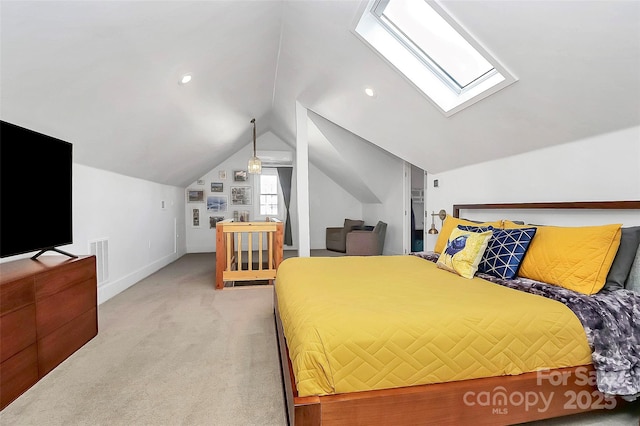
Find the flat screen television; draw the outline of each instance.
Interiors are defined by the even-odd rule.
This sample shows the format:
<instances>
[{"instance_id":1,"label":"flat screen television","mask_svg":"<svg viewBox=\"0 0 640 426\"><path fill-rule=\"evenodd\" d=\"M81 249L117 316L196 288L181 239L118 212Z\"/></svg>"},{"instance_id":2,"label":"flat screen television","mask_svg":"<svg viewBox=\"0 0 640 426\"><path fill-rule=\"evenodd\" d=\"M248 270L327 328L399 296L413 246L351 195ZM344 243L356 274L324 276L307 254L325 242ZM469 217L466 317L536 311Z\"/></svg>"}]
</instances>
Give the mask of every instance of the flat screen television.
<instances>
[{"instance_id":1,"label":"flat screen television","mask_svg":"<svg viewBox=\"0 0 640 426\"><path fill-rule=\"evenodd\" d=\"M68 142L0 120L0 258L37 251L35 258L46 251L53 250L72 257L76 257L56 247L73 243L72 224L72 144Z\"/></svg>"}]
</instances>

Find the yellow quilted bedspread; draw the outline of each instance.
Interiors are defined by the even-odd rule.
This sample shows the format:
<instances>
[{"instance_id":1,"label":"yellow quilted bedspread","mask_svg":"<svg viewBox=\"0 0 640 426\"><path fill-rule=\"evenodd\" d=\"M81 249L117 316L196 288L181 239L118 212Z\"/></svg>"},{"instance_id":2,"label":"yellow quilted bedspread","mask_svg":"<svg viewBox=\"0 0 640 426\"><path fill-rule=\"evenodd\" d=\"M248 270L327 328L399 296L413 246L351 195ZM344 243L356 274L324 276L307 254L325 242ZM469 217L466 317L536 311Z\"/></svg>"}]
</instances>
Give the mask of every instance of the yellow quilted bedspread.
<instances>
[{"instance_id":1,"label":"yellow quilted bedspread","mask_svg":"<svg viewBox=\"0 0 640 426\"><path fill-rule=\"evenodd\" d=\"M410 255L396 256L314 258L288 258L278 268L275 288L281 317L298 390L300 396L321 395L453 381L501 375L514 375L541 369L582 365L591 363L591 353L583 328L575 315L561 303L494 284L479 278L467 279L437 268L434 263Z\"/></svg>"}]
</instances>

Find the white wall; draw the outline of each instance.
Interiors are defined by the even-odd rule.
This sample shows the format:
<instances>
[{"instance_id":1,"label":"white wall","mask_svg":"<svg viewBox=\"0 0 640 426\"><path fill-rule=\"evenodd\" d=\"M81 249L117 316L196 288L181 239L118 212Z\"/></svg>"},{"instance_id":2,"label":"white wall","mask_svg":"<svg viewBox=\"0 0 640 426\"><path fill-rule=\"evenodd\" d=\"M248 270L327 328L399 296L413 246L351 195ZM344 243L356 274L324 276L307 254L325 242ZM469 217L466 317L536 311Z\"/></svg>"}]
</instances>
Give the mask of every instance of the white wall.
<instances>
[{"instance_id":1,"label":"white wall","mask_svg":"<svg viewBox=\"0 0 640 426\"><path fill-rule=\"evenodd\" d=\"M362 203L362 217L366 225L375 225L379 220L388 224L385 240L384 254L403 254L404 199L409 196L409 187L404 191L404 161L315 113L311 119L326 143L332 148L324 152L335 152L341 156L334 161L340 161L345 165L340 169L330 168L329 174L333 173L335 181L348 190L358 200ZM338 208L338 201L329 197L327 201ZM344 218L329 226L339 226L344 222ZM358 185L353 185L347 179L352 179ZM314 232L325 228L314 224L318 227ZM312 198L316 195L310 190ZM408 225L405 233L408 235ZM327 166L323 163L320 167Z\"/></svg>"},{"instance_id":2,"label":"white wall","mask_svg":"<svg viewBox=\"0 0 640 426\"><path fill-rule=\"evenodd\" d=\"M184 222L184 189L151 182L77 164L73 164L73 244L59 247L63 250L76 255L89 255L89 242L93 240L107 238L109 246L108 255L108 281L98 284L98 303L102 303L144 278L170 263L185 253ZM28 254L2 259L3 262L31 256L35 253ZM174 220L177 226L177 239L174 239ZM161 201L165 201L165 210L161 208ZM43 255L58 255L53 252L48 252ZM46 211L43 211L43 219L46 219Z\"/></svg>"},{"instance_id":3,"label":"white wall","mask_svg":"<svg viewBox=\"0 0 640 426\"><path fill-rule=\"evenodd\" d=\"M219 165L200 178L204 181L204 185L198 185L196 181L186 188L191 189L205 189L205 202L199 203L186 203L184 212L186 220L186 249L187 253L206 252L216 252L216 233L215 228L210 228L209 217L214 216L219 216L227 218L233 218L233 211L249 210L250 214L249 220L264 220L264 216L259 216L259 207L257 189L257 175L247 174L248 180L244 182L234 182L233 171L238 170L247 170L248 159L253 155L253 145L249 143ZM291 151L291 147L271 132L267 132L257 138L257 150L284 151ZM231 186L252 186L252 204L245 206L231 204ZM207 212L206 198L211 195L222 195L228 197L227 212ZM295 198L292 193L290 208L294 241L294 246L285 246L285 250L294 248L297 240L295 235L296 221ZM200 210L200 227L192 227L192 211L195 207ZM211 182L223 182L223 193L211 192ZM286 214L283 203L281 211L277 217L284 221ZM226 171L226 179L222 180L219 176L220 171ZM295 182L292 182L292 191L295 191ZM186 192L183 196L186 201Z\"/></svg>"},{"instance_id":4,"label":"white wall","mask_svg":"<svg viewBox=\"0 0 640 426\"><path fill-rule=\"evenodd\" d=\"M311 248L310 233L310 210L309 165L310 161L309 156L309 125L308 110L300 102L296 101L295 106L295 119L296 123L295 144L296 153L295 157L296 169L296 196L298 216L297 228L298 234L298 256L303 257L309 257Z\"/></svg>"},{"instance_id":5,"label":"white wall","mask_svg":"<svg viewBox=\"0 0 640 426\"><path fill-rule=\"evenodd\" d=\"M363 218L366 225L374 225L379 221L387 222L387 227L383 254L387 255L404 254L403 242L404 216L405 212L404 203L409 194L404 194L403 188L404 170L402 160L380 149L376 149L368 152L366 159L362 161L360 172L372 190L381 201L381 203L371 203L363 204Z\"/></svg>"},{"instance_id":6,"label":"white wall","mask_svg":"<svg viewBox=\"0 0 640 426\"><path fill-rule=\"evenodd\" d=\"M627 129L540 150L470 166L435 175L429 175L427 189L427 205L429 211L444 209L451 215L453 204L526 202L640 200L640 126ZM637 211L595 212L574 211L557 211L525 212L521 212L461 212L462 217L491 220L505 217L526 220L531 223L554 224L563 226L613 223L622 223L626 226L640 224L640 216ZM429 237L426 249L432 249L435 239ZM439 188L433 188L433 179L439 179Z\"/></svg>"},{"instance_id":7,"label":"white wall","mask_svg":"<svg viewBox=\"0 0 640 426\"><path fill-rule=\"evenodd\" d=\"M309 164L309 171L310 229L310 243L311 249L326 249L326 227L341 227L344 223L344 219L347 218L356 220L363 219L363 204L354 197L312 164Z\"/></svg>"},{"instance_id":8,"label":"white wall","mask_svg":"<svg viewBox=\"0 0 640 426\"><path fill-rule=\"evenodd\" d=\"M363 204L311 163L309 166L310 232L310 249L326 249L325 231L327 227L342 226L345 218L366 220L363 214ZM188 253L199 252L215 252L215 229L209 229L209 216L223 216L227 218L233 217L233 210L245 208L229 205L226 213L207 213L205 203L185 203L186 229L186 249ZM248 144L221 164L203 176L204 186L193 182L188 188L201 188L205 190L205 197L213 194L209 191L211 182L224 182L224 191L221 195L230 196L230 186L254 185L255 176L249 175L247 183L233 182L233 170L246 170L247 161L252 151L252 145ZM380 179L382 192L401 195L401 191L393 187L392 183L386 179L389 155L376 148L377 153L371 157L378 169L367 169L366 176L376 181ZM285 250L294 250L298 248L297 221L296 170L295 167L292 182L292 196L290 210L292 225L293 246L285 246ZM257 139L258 150L291 150L290 146L268 131ZM393 221L388 213L381 207L386 205L389 210L396 211L392 204L398 202L400 207L402 201L397 201L393 195L386 203L371 208L377 212L371 214L367 224L374 226L378 219L388 223ZM191 227L191 212L193 208L200 208L200 228ZM252 211L250 219L256 218L258 204L254 203L246 208ZM227 171L227 180L219 180L218 173L222 170ZM402 217L399 208L395 213L401 221ZM384 218L377 218L379 209ZM278 217L284 220L284 212ZM399 170L397 176L402 176Z\"/></svg>"}]
</instances>

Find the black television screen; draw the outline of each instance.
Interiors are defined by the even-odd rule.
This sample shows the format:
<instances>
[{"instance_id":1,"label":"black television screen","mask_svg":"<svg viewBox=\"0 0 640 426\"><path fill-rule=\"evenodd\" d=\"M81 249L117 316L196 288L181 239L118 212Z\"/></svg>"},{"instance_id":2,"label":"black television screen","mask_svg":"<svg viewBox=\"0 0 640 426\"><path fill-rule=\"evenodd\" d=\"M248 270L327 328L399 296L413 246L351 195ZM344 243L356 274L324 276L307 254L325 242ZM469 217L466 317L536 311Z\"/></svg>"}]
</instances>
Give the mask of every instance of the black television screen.
<instances>
[{"instance_id":1,"label":"black television screen","mask_svg":"<svg viewBox=\"0 0 640 426\"><path fill-rule=\"evenodd\" d=\"M0 258L34 251L45 250L72 243L72 144L4 121L0 121Z\"/></svg>"}]
</instances>

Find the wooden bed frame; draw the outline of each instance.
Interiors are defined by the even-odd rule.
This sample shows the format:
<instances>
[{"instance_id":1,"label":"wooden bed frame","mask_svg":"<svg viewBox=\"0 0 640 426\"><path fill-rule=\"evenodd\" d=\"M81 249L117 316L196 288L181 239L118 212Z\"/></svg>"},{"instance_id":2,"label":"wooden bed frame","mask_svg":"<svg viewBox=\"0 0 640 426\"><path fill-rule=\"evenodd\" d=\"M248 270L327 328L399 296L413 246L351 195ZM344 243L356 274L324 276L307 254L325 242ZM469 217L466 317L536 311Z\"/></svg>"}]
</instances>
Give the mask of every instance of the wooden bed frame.
<instances>
[{"instance_id":1,"label":"wooden bed frame","mask_svg":"<svg viewBox=\"0 0 640 426\"><path fill-rule=\"evenodd\" d=\"M604 398L595 386L593 365L572 367L512 376L502 376L443 383L332 395L302 397L298 395L274 291L275 318L288 422L290 426L383 425L466 424L507 425L562 416L599 409L610 409L624 405L624 400ZM505 204L461 204L453 206L453 217L459 217L460 210L477 209L610 209L615 210L640 209L640 201L605 201L598 202L509 203Z\"/></svg>"}]
</instances>

